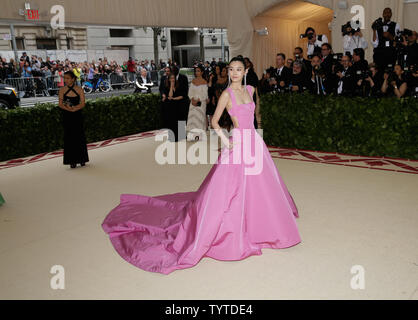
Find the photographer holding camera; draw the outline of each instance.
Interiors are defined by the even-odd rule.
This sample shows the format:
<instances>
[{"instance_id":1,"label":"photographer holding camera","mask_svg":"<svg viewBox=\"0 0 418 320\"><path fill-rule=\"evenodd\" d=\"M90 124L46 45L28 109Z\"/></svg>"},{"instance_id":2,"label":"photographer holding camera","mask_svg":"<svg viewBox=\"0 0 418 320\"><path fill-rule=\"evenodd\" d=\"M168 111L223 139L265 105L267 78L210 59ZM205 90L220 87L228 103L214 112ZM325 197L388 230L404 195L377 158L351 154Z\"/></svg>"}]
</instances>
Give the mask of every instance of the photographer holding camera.
<instances>
[{"instance_id":1,"label":"photographer holding camera","mask_svg":"<svg viewBox=\"0 0 418 320\"><path fill-rule=\"evenodd\" d=\"M404 75L404 71L400 65L396 64L393 71L385 70L384 77L384 81L381 89L382 93L387 96L391 96L395 95L399 98L404 97L408 88L406 79Z\"/></svg>"},{"instance_id":2,"label":"photographer holding camera","mask_svg":"<svg viewBox=\"0 0 418 320\"><path fill-rule=\"evenodd\" d=\"M401 34L399 40L401 40L400 46L402 47L401 52L399 56L398 63L403 66L405 72L410 67L418 64L418 51L417 36L417 32L405 29L402 35Z\"/></svg>"},{"instance_id":3,"label":"photographer holding camera","mask_svg":"<svg viewBox=\"0 0 418 320\"><path fill-rule=\"evenodd\" d=\"M353 55L352 57L353 61L352 68L354 75L354 80L356 84L358 84L360 80L364 80L368 75L368 65L369 65L367 60L365 60L365 53L364 49L360 48L357 48L353 50ZM356 86L356 93L360 94L360 93L358 89L361 89Z\"/></svg>"},{"instance_id":4,"label":"photographer holding camera","mask_svg":"<svg viewBox=\"0 0 418 320\"><path fill-rule=\"evenodd\" d=\"M350 67L351 60L349 56L345 55L341 58L341 63L338 63L335 65L334 72L337 78L336 94L340 95L347 96L353 96L355 89L355 75L352 67Z\"/></svg>"},{"instance_id":5,"label":"photographer holding camera","mask_svg":"<svg viewBox=\"0 0 418 320\"><path fill-rule=\"evenodd\" d=\"M308 77L311 73L312 69L311 65L311 61L305 59L303 55L303 49L300 47L296 47L294 50L294 61L298 61L302 63L303 63L303 70L306 74Z\"/></svg>"},{"instance_id":6,"label":"photographer holding camera","mask_svg":"<svg viewBox=\"0 0 418 320\"><path fill-rule=\"evenodd\" d=\"M326 35L317 35L315 30L311 27L308 27L305 32L305 34L300 35L301 39L306 38L308 38L307 51L308 59L315 54L321 54L321 48L322 44L327 43L328 43L328 39Z\"/></svg>"},{"instance_id":7,"label":"photographer holding camera","mask_svg":"<svg viewBox=\"0 0 418 320\"><path fill-rule=\"evenodd\" d=\"M382 93L381 94L381 89L383 82L383 78L379 72L376 64L373 63L368 66L368 71L364 74L362 78L357 81L357 86L356 91L358 96L367 97L380 97Z\"/></svg>"},{"instance_id":8,"label":"photographer holding camera","mask_svg":"<svg viewBox=\"0 0 418 320\"><path fill-rule=\"evenodd\" d=\"M310 84L306 76L305 72L303 72L303 63L298 60L293 62L293 70L290 81L289 87L289 91L291 92L295 92L302 93L310 88Z\"/></svg>"},{"instance_id":9,"label":"photographer holding camera","mask_svg":"<svg viewBox=\"0 0 418 320\"><path fill-rule=\"evenodd\" d=\"M383 12L383 21L381 17L375 21L372 25L373 33L373 41L374 53L373 57L374 61L378 66L380 70L384 70L388 65L394 65L396 61L395 36L400 32L400 28L399 24L390 20L392 16L392 10L389 8L385 8Z\"/></svg>"},{"instance_id":10,"label":"photographer holding camera","mask_svg":"<svg viewBox=\"0 0 418 320\"><path fill-rule=\"evenodd\" d=\"M292 74L292 70L285 66L286 57L284 53L278 53L276 57L276 65L277 67L272 77L274 77L276 82L276 90L280 92L280 91L284 91L285 89L289 87L289 85L291 78Z\"/></svg>"},{"instance_id":11,"label":"photographer holding camera","mask_svg":"<svg viewBox=\"0 0 418 320\"><path fill-rule=\"evenodd\" d=\"M327 81L328 82L326 77L325 72L321 65L321 57L318 55L314 55L311 60L312 71L311 72L312 74L311 79L310 90L311 94L320 95L320 96L324 96L331 92L332 91L327 91L328 85Z\"/></svg>"},{"instance_id":12,"label":"photographer holding camera","mask_svg":"<svg viewBox=\"0 0 418 320\"><path fill-rule=\"evenodd\" d=\"M343 41L343 45L344 51L347 55L348 51L352 56L353 54L354 49L360 48L364 50L368 48L368 43L365 38L364 38L360 28L354 29L353 30L352 25L351 21L344 25L342 27Z\"/></svg>"}]
</instances>

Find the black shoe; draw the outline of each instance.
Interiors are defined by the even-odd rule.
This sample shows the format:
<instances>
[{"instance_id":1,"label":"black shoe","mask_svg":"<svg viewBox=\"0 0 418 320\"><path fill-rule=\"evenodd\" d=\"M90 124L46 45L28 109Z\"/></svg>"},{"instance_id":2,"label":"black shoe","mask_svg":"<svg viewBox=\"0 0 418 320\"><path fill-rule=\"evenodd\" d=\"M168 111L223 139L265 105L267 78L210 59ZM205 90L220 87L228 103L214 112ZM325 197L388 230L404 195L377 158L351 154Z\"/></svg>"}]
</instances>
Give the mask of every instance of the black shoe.
<instances>
[{"instance_id":1,"label":"black shoe","mask_svg":"<svg viewBox=\"0 0 418 320\"><path fill-rule=\"evenodd\" d=\"M81 166L85 166L85 162L81 162L80 164Z\"/></svg>"},{"instance_id":2,"label":"black shoe","mask_svg":"<svg viewBox=\"0 0 418 320\"><path fill-rule=\"evenodd\" d=\"M72 168L76 168L76 163L75 165L74 163L69 166Z\"/></svg>"}]
</instances>

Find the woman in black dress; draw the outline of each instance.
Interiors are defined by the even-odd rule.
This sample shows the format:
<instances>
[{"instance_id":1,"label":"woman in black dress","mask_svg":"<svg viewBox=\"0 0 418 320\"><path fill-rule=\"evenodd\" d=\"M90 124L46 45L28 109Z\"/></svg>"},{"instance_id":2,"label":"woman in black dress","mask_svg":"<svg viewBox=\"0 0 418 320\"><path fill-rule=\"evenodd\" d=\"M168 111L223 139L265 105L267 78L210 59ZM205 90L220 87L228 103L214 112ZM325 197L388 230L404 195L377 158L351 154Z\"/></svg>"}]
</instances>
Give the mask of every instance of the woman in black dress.
<instances>
[{"instance_id":1,"label":"woman in black dress","mask_svg":"<svg viewBox=\"0 0 418 320\"><path fill-rule=\"evenodd\" d=\"M211 73L208 80L208 90L209 102L207 105L206 111L206 115L209 116L208 125L209 129L211 126L211 121L214 114L216 108L215 99L215 84L220 76L220 66L216 65L214 69Z\"/></svg>"},{"instance_id":2,"label":"woman in black dress","mask_svg":"<svg viewBox=\"0 0 418 320\"><path fill-rule=\"evenodd\" d=\"M214 85L214 94L213 103L215 107L215 109L217 105L220 97L221 96L223 91L229 86L228 71L228 66L223 63L219 63L220 73ZM232 127L233 123L229 114L226 108L223 112L219 121L220 126L230 131L231 127Z\"/></svg>"},{"instance_id":3,"label":"woman in black dress","mask_svg":"<svg viewBox=\"0 0 418 320\"><path fill-rule=\"evenodd\" d=\"M85 98L83 89L79 86L75 85L76 77L72 71L67 71L64 75L65 86L59 90L59 106L63 111L64 141L64 148L63 165L70 165L71 168L75 168L78 162L83 167L89 160L87 149L86 139L83 126L83 118L82 109L85 105Z\"/></svg>"},{"instance_id":4,"label":"woman in black dress","mask_svg":"<svg viewBox=\"0 0 418 320\"><path fill-rule=\"evenodd\" d=\"M169 136L169 140L173 142L179 141L178 122L180 119L181 111L183 107L183 99L187 94L181 90L179 81L176 78L175 74L170 73L166 80L166 84L164 87L162 103L163 101L163 115L165 127L169 129L174 132L174 137Z\"/></svg>"}]
</instances>

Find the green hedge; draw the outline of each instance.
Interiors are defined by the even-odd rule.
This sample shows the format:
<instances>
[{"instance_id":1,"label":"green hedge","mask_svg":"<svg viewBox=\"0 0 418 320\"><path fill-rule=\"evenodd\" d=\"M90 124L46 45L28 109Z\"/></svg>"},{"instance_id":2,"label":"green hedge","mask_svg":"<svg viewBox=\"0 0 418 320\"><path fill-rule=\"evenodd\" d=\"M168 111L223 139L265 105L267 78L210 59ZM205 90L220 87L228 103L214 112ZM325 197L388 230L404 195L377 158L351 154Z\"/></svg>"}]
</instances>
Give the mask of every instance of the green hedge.
<instances>
[{"instance_id":1,"label":"green hedge","mask_svg":"<svg viewBox=\"0 0 418 320\"><path fill-rule=\"evenodd\" d=\"M136 94L115 96L86 101L86 105L83 110L85 131L88 143L157 129L162 127L161 122L160 98L158 94ZM38 104L33 107L8 110L0 110L0 161L63 149L62 110L55 104L47 103L45 104Z\"/></svg>"},{"instance_id":2,"label":"green hedge","mask_svg":"<svg viewBox=\"0 0 418 320\"><path fill-rule=\"evenodd\" d=\"M410 98L399 99L395 98L366 98L356 97L352 98L331 96L323 97L306 94L268 94L261 97L260 106L262 114L263 130L263 138L267 144L281 147L361 155L366 156L381 156L411 159L418 159L418 99Z\"/></svg>"},{"instance_id":3,"label":"green hedge","mask_svg":"<svg viewBox=\"0 0 418 320\"><path fill-rule=\"evenodd\" d=\"M320 97L307 94L268 94L261 96L261 106L263 126L263 136L266 144L282 147L360 155L365 156L383 156L418 160L417 136L418 130L418 103L416 99L410 98L403 99L391 98L374 99L369 98ZM160 102L160 94L131 94L86 101L86 106L83 110L86 136L89 143L162 128ZM63 149L62 110L55 104L38 104L34 107L11 110L0 110L0 161Z\"/></svg>"}]
</instances>

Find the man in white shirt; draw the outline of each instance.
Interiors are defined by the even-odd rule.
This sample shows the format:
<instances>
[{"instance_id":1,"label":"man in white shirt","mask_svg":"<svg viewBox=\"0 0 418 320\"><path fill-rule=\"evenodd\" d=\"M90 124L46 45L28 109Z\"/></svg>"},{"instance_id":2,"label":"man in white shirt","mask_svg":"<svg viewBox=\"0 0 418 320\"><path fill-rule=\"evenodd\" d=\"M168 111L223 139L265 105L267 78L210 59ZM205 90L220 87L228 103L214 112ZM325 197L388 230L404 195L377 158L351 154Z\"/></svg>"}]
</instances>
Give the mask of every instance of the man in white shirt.
<instances>
[{"instance_id":1,"label":"man in white shirt","mask_svg":"<svg viewBox=\"0 0 418 320\"><path fill-rule=\"evenodd\" d=\"M360 48L364 49L364 50L368 48L368 44L367 40L363 37L361 30L356 32L352 35L352 34L345 35L343 40L344 42L343 47L344 45L344 52L346 55L349 51L352 56L353 54L354 49Z\"/></svg>"},{"instance_id":2,"label":"man in white shirt","mask_svg":"<svg viewBox=\"0 0 418 320\"><path fill-rule=\"evenodd\" d=\"M309 36L308 37L307 52L308 57L313 55L315 53L321 54L321 48L322 44L327 43L329 42L327 36L325 35L317 35L315 31L312 27L308 27L306 30L305 35Z\"/></svg>"}]
</instances>

